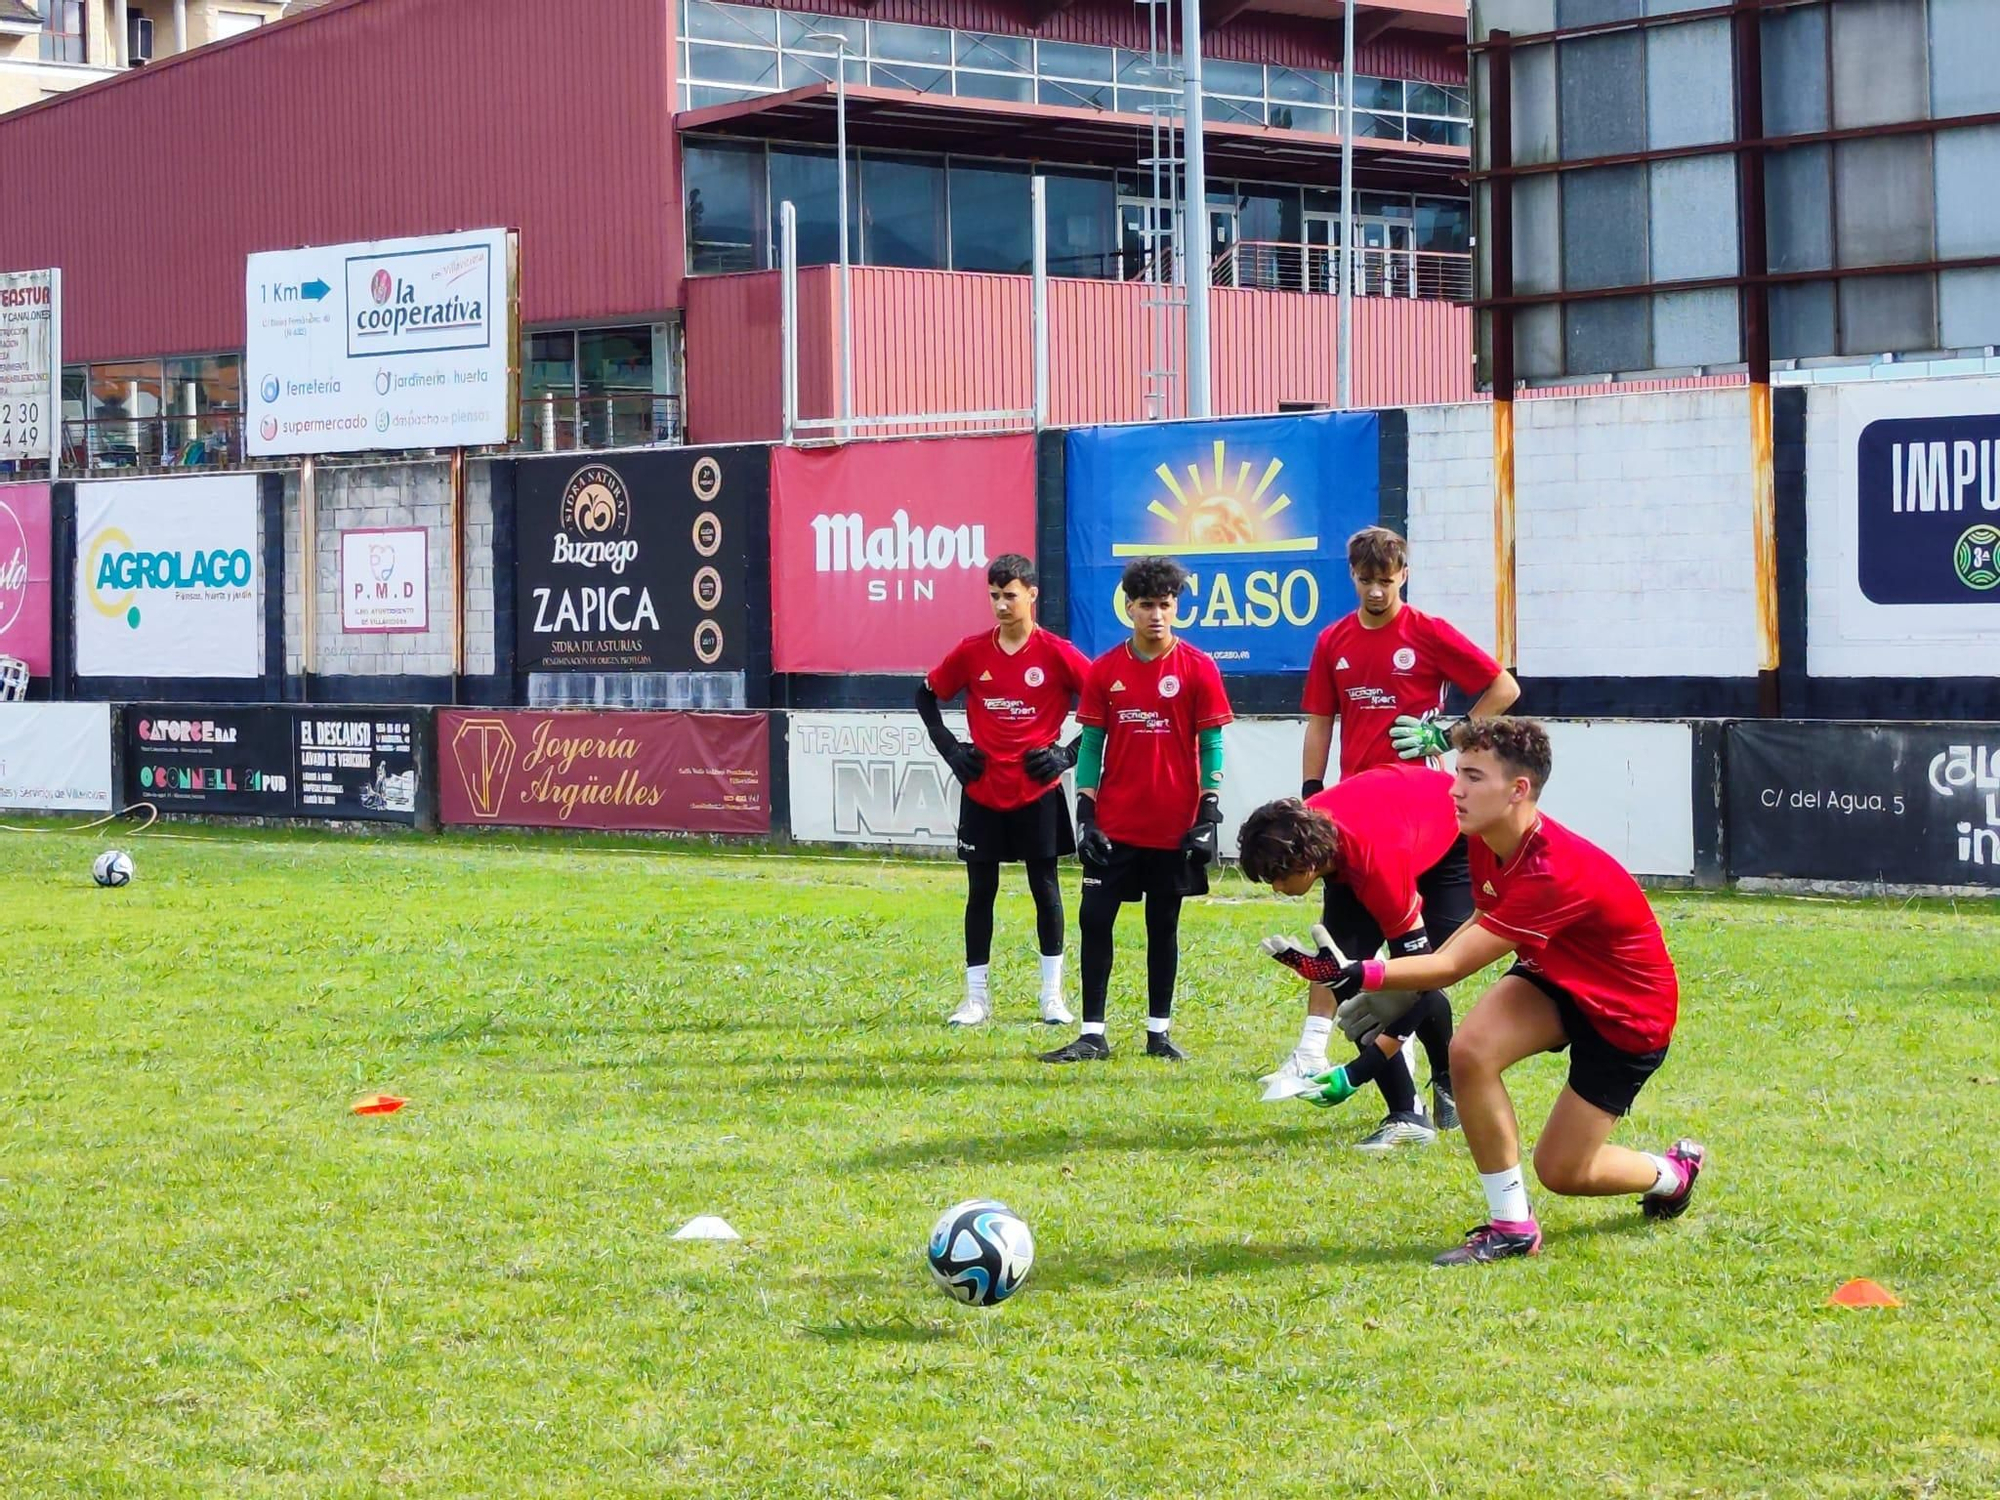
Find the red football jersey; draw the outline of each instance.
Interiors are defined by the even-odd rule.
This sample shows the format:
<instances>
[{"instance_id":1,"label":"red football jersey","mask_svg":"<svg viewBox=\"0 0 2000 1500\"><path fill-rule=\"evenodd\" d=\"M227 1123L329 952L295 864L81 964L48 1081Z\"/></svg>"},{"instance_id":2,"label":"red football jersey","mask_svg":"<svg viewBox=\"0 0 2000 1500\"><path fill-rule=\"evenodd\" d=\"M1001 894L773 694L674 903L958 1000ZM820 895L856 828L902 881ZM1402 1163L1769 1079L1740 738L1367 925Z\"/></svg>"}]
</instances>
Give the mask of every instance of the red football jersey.
<instances>
[{"instance_id":1,"label":"red football jersey","mask_svg":"<svg viewBox=\"0 0 2000 1500\"><path fill-rule=\"evenodd\" d=\"M1655 914L1635 879L1606 852L1543 814L1505 865L1479 837L1469 840L1475 905L1480 923L1513 943L1523 964L1569 992L1602 1035L1620 1049L1643 1054L1666 1046L1677 1020L1678 980Z\"/></svg>"},{"instance_id":2,"label":"red football jersey","mask_svg":"<svg viewBox=\"0 0 2000 1500\"><path fill-rule=\"evenodd\" d=\"M1390 623L1370 630L1355 612L1324 629L1316 644L1302 694L1302 712L1339 719L1340 776L1347 777L1372 766L1397 763L1398 757L1388 737L1397 716L1419 716L1442 706L1447 683L1475 696L1491 684L1502 670L1496 661L1447 622L1405 605Z\"/></svg>"},{"instance_id":3,"label":"red football jersey","mask_svg":"<svg viewBox=\"0 0 2000 1500\"><path fill-rule=\"evenodd\" d=\"M1350 888L1387 938L1397 938L1421 926L1422 902L1415 881L1442 860L1459 836L1450 774L1418 762L1400 762L1363 771L1308 799L1307 805L1326 814L1341 832L1341 882Z\"/></svg>"},{"instance_id":4,"label":"red football jersey","mask_svg":"<svg viewBox=\"0 0 2000 1500\"><path fill-rule=\"evenodd\" d=\"M977 802L1002 812L1028 805L1046 793L1052 784L1033 781L1024 772L1021 759L1028 751L1057 742L1075 696L1081 689L1091 664L1071 642L1037 626L1020 649L1011 654L1001 648L998 628L964 638L926 678L927 685L940 700L965 692L969 738L987 756L986 772L964 790Z\"/></svg>"},{"instance_id":5,"label":"red football jersey","mask_svg":"<svg viewBox=\"0 0 2000 1500\"><path fill-rule=\"evenodd\" d=\"M1079 723L1106 730L1103 771L1095 802L1097 826L1112 840L1139 848L1176 849L1193 823L1200 799L1197 731L1226 724L1233 718L1219 671L1212 657L1178 638L1163 656L1148 662L1136 655L1128 640L1092 662L1078 709Z\"/></svg>"}]
</instances>

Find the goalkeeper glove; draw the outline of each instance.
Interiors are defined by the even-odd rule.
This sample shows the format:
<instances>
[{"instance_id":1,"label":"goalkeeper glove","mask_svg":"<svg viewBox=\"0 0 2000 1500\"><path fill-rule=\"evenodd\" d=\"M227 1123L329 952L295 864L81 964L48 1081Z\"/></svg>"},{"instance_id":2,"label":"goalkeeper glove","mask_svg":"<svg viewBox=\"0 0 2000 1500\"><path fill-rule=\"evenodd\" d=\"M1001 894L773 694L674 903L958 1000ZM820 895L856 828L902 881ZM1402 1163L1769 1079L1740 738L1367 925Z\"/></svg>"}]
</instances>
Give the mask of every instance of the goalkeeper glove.
<instances>
[{"instance_id":1,"label":"goalkeeper glove","mask_svg":"<svg viewBox=\"0 0 2000 1500\"><path fill-rule=\"evenodd\" d=\"M1301 800L1308 799L1321 793L1325 790L1325 782L1317 777L1303 780L1300 793Z\"/></svg>"},{"instance_id":2,"label":"goalkeeper glove","mask_svg":"<svg viewBox=\"0 0 2000 1500\"><path fill-rule=\"evenodd\" d=\"M1079 793L1076 804L1076 820L1078 828L1077 851L1080 859L1088 864L1102 865L1108 863L1113 852L1112 843L1097 825L1094 797Z\"/></svg>"},{"instance_id":3,"label":"goalkeeper glove","mask_svg":"<svg viewBox=\"0 0 2000 1500\"><path fill-rule=\"evenodd\" d=\"M1179 847L1194 866L1205 866L1213 862L1217 855L1219 826L1221 819L1219 800L1213 792L1201 797L1195 821L1184 836Z\"/></svg>"},{"instance_id":4,"label":"goalkeeper glove","mask_svg":"<svg viewBox=\"0 0 2000 1500\"><path fill-rule=\"evenodd\" d=\"M1426 759L1441 756L1450 746L1450 724L1433 713L1418 717L1403 714L1394 720L1390 730L1390 740L1399 757L1405 760Z\"/></svg>"},{"instance_id":5,"label":"goalkeeper glove","mask_svg":"<svg viewBox=\"0 0 2000 1500\"><path fill-rule=\"evenodd\" d=\"M984 753L975 746L964 741L953 739L950 744L940 746L940 753L956 779L963 785L970 785L986 773L986 758Z\"/></svg>"},{"instance_id":6,"label":"goalkeeper glove","mask_svg":"<svg viewBox=\"0 0 2000 1500\"><path fill-rule=\"evenodd\" d=\"M1311 936L1317 947L1316 951L1307 949L1295 939L1278 934L1265 938L1260 945L1265 954L1311 982L1329 985L1337 999L1345 1000L1361 992L1363 983L1363 965L1358 962L1351 962L1340 952L1324 925L1315 924Z\"/></svg>"},{"instance_id":7,"label":"goalkeeper glove","mask_svg":"<svg viewBox=\"0 0 2000 1500\"><path fill-rule=\"evenodd\" d=\"M1402 1018L1416 998L1410 992L1386 990L1360 993L1347 997L1338 1007L1335 1017L1336 1027L1357 1047L1361 1046L1385 1027Z\"/></svg>"},{"instance_id":8,"label":"goalkeeper glove","mask_svg":"<svg viewBox=\"0 0 2000 1500\"><path fill-rule=\"evenodd\" d=\"M1346 1065L1333 1068L1327 1073L1316 1075L1312 1081L1322 1086L1316 1091L1305 1093L1299 1096L1315 1106L1323 1108L1334 1106L1344 1102L1358 1091L1357 1085L1349 1081Z\"/></svg>"},{"instance_id":9,"label":"goalkeeper glove","mask_svg":"<svg viewBox=\"0 0 2000 1500\"><path fill-rule=\"evenodd\" d=\"M1078 754L1076 748L1055 743L1047 746L1032 749L1023 756L1023 770L1030 779L1039 783L1053 783L1077 763Z\"/></svg>"}]
</instances>

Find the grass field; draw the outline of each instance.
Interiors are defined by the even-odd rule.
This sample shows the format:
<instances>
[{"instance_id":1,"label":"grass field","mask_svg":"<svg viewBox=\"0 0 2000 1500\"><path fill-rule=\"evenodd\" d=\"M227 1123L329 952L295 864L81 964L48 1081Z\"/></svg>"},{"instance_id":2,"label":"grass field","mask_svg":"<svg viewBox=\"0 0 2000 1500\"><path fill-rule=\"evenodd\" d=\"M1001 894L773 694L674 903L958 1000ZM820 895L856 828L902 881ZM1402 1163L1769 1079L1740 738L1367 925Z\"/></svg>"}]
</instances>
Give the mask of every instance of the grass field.
<instances>
[{"instance_id":1,"label":"grass field","mask_svg":"<svg viewBox=\"0 0 2000 1500\"><path fill-rule=\"evenodd\" d=\"M1258 898L1232 876L1185 921L1177 1071L1140 1056L1136 913L1114 990L1110 1065L1056 1070L1034 1062L1032 918L1017 880L1003 898L992 1027L954 1035L961 872L946 864L747 857L492 839L352 839L183 829L132 840L140 878L121 893L90 886L91 837L0 834L8 1094L0 1141L0 1474L10 1495L1417 1496L1991 1496L2000 1492L2000 1308L1994 1260L2000 1165L1989 1117L2000 1103L1999 920L1986 910L1667 895L1658 901L1687 991L1675 1053L1619 1139L1655 1149L1682 1132L1706 1140L1712 1168L1687 1219L1648 1226L1629 1201L1537 1200L1548 1241L1540 1259L1474 1271L1432 1271L1428 1259L1485 1214L1460 1140L1381 1161L1346 1149L1376 1115L1259 1103L1255 1080L1296 1038L1297 990L1252 947L1265 930L1303 930L1307 906ZM930 1287L919 1256L934 1214L973 1195L1002 1196L1032 1223L1040 1254L1026 1289L997 1311L962 1310ZM1852 1275L1874 1276L1906 1299L1900 1312L1837 1312L1823 1299ZM1559 1060L1526 1065L1515 1090L1530 1135L1562 1080ZM726 1215L742 1244L674 1244L671 1231L698 1212ZM348 1103L378 1089L413 1101L397 1116L354 1118Z\"/></svg>"}]
</instances>

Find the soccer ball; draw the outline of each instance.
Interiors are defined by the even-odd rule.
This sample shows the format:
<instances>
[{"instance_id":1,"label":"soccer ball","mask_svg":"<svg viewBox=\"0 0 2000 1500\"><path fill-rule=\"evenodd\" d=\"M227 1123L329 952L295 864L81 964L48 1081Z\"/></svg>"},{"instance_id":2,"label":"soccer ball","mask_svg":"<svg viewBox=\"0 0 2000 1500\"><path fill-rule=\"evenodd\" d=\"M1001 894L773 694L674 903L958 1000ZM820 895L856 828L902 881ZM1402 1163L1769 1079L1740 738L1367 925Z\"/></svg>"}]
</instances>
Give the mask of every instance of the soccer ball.
<instances>
[{"instance_id":1,"label":"soccer ball","mask_svg":"<svg viewBox=\"0 0 2000 1500\"><path fill-rule=\"evenodd\" d=\"M994 1306L1012 1295L1026 1279L1035 1255L1030 1227L1001 1202L977 1198L955 1205L944 1213L933 1228L926 1253L933 1278L954 1299L976 1306Z\"/></svg>"},{"instance_id":2,"label":"soccer ball","mask_svg":"<svg viewBox=\"0 0 2000 1500\"><path fill-rule=\"evenodd\" d=\"M92 876L97 886L111 888L124 886L132 880L135 872L133 861L128 853L118 850L109 850L99 855L93 863Z\"/></svg>"}]
</instances>

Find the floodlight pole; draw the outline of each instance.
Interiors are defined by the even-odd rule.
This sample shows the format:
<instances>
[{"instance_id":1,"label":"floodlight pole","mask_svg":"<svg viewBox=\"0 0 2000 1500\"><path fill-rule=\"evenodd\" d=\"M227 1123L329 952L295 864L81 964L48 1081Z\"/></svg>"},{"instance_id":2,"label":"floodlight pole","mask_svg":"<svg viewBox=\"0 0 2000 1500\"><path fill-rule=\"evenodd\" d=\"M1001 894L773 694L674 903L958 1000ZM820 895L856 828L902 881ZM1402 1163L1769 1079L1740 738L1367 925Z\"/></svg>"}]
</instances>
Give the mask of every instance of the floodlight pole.
<instances>
[{"instance_id":1,"label":"floodlight pole","mask_svg":"<svg viewBox=\"0 0 2000 1500\"><path fill-rule=\"evenodd\" d=\"M1355 20L1355 0L1343 0L1343 46L1341 152L1340 245L1339 257L1340 279L1338 292L1337 405L1344 410L1353 407L1353 278L1356 265L1353 216Z\"/></svg>"},{"instance_id":2,"label":"floodlight pole","mask_svg":"<svg viewBox=\"0 0 2000 1500\"><path fill-rule=\"evenodd\" d=\"M1183 260L1186 295L1187 416L1197 418L1211 415L1209 227L1206 179L1201 60L1201 0L1182 0L1184 99L1184 199L1185 203Z\"/></svg>"}]
</instances>

